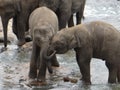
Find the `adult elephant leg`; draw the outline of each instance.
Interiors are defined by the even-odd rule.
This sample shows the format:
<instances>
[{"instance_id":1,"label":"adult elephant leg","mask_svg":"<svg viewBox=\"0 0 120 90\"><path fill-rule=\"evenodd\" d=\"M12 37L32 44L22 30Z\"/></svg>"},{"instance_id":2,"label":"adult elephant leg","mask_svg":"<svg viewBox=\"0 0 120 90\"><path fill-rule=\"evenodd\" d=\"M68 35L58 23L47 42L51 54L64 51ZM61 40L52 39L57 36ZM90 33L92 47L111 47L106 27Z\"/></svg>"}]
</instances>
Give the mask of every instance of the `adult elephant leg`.
<instances>
[{"instance_id":1,"label":"adult elephant leg","mask_svg":"<svg viewBox=\"0 0 120 90\"><path fill-rule=\"evenodd\" d=\"M81 24L82 15L79 13L81 12L77 12L76 15L76 22L77 26L79 24Z\"/></svg>"},{"instance_id":2,"label":"adult elephant leg","mask_svg":"<svg viewBox=\"0 0 120 90\"><path fill-rule=\"evenodd\" d=\"M106 61L106 63L105 63L108 69L109 73L108 82L111 83L116 83L117 75L117 68L115 64L111 63L110 63ZM111 61L113 61L112 59Z\"/></svg>"},{"instance_id":3,"label":"adult elephant leg","mask_svg":"<svg viewBox=\"0 0 120 90\"><path fill-rule=\"evenodd\" d=\"M15 17L17 16L13 17L13 25L12 23L13 32L16 36L18 39L17 27L17 17Z\"/></svg>"},{"instance_id":4,"label":"adult elephant leg","mask_svg":"<svg viewBox=\"0 0 120 90\"><path fill-rule=\"evenodd\" d=\"M70 19L71 13L67 12L69 13L65 12L67 13L63 12L60 11L60 15L58 15L59 25L59 29L65 28L68 23L69 19Z\"/></svg>"},{"instance_id":5,"label":"adult elephant leg","mask_svg":"<svg viewBox=\"0 0 120 90\"><path fill-rule=\"evenodd\" d=\"M70 27L74 26L73 16L72 14L68 22L68 27Z\"/></svg>"},{"instance_id":6,"label":"adult elephant leg","mask_svg":"<svg viewBox=\"0 0 120 90\"><path fill-rule=\"evenodd\" d=\"M29 77L29 78L33 79L37 78L37 64L38 60L37 62L39 56L40 50L39 46L37 46L33 41L33 46L31 58L30 64Z\"/></svg>"},{"instance_id":7,"label":"adult elephant leg","mask_svg":"<svg viewBox=\"0 0 120 90\"><path fill-rule=\"evenodd\" d=\"M29 27L28 23L29 19L29 15L26 15L25 24L26 24L25 27L25 41L28 42L32 41L32 38L29 32Z\"/></svg>"},{"instance_id":8,"label":"adult elephant leg","mask_svg":"<svg viewBox=\"0 0 120 90\"><path fill-rule=\"evenodd\" d=\"M21 12L17 17L17 32L18 42L18 46L23 46L21 45L25 44L25 26L26 24L23 18L24 16L21 15Z\"/></svg>"},{"instance_id":9,"label":"adult elephant leg","mask_svg":"<svg viewBox=\"0 0 120 90\"><path fill-rule=\"evenodd\" d=\"M7 46L7 31L8 21L9 19L7 17L3 16L1 16L3 28L4 40L4 45L5 49Z\"/></svg>"},{"instance_id":10,"label":"adult elephant leg","mask_svg":"<svg viewBox=\"0 0 120 90\"><path fill-rule=\"evenodd\" d=\"M84 11L84 7L80 7L82 8L79 10L80 11L76 13L76 22L77 20L76 24L78 24L76 25L81 24L81 20L85 17L83 15Z\"/></svg>"},{"instance_id":11,"label":"adult elephant leg","mask_svg":"<svg viewBox=\"0 0 120 90\"><path fill-rule=\"evenodd\" d=\"M76 48L75 50L76 52L76 59L79 67L82 75L82 79L85 84L91 84L90 75L90 65L91 55L90 54L86 54L88 53L83 51L82 53L79 49Z\"/></svg>"},{"instance_id":12,"label":"adult elephant leg","mask_svg":"<svg viewBox=\"0 0 120 90\"><path fill-rule=\"evenodd\" d=\"M76 24L78 24L76 25L81 24L81 21L83 17L83 12L81 11L79 12L77 12L76 15L76 22L77 20Z\"/></svg>"},{"instance_id":13,"label":"adult elephant leg","mask_svg":"<svg viewBox=\"0 0 120 90\"><path fill-rule=\"evenodd\" d=\"M83 13L84 15L84 11L86 0L83 0L83 1L80 8L79 12L76 13L76 22L77 20L76 24L81 24L82 17L83 19L84 17Z\"/></svg>"}]
</instances>

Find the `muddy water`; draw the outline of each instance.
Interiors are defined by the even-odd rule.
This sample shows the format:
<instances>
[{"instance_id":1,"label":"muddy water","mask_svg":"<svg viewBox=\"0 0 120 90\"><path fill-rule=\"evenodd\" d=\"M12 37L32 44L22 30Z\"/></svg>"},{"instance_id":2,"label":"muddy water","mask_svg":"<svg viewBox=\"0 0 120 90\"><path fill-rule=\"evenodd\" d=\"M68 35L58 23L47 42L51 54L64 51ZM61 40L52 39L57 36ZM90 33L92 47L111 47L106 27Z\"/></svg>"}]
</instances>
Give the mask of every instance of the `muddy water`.
<instances>
[{"instance_id":1,"label":"muddy water","mask_svg":"<svg viewBox=\"0 0 120 90\"><path fill-rule=\"evenodd\" d=\"M63 55L57 55L57 57L59 61L61 66L59 68L55 68L54 70L54 74L53 75L49 75L47 72L47 85L43 86L32 86L32 87L27 84L29 67L29 64L31 52L31 47L27 45L21 48L19 48L14 44L16 43L11 43L13 44L9 44L8 47L7 51L0 53L0 90L68 90L66 89L71 90L120 90L120 85L118 84L112 84L112 85L107 83L108 71L106 67L105 66L104 61L103 61L99 59L92 59L91 66L91 73L92 85L87 86L83 85L81 81L79 80L81 77L78 66L75 60L75 54L73 50L72 50L67 53ZM119 31L120 29L120 1L114 0L87 0L85 10L85 14L84 12L85 19L82 23L95 20L100 20L108 22L115 26ZM78 80L78 82L77 83L65 82L63 81L63 77L67 77L65 76ZM0 44L0 48L2 48L4 44Z\"/></svg>"}]
</instances>

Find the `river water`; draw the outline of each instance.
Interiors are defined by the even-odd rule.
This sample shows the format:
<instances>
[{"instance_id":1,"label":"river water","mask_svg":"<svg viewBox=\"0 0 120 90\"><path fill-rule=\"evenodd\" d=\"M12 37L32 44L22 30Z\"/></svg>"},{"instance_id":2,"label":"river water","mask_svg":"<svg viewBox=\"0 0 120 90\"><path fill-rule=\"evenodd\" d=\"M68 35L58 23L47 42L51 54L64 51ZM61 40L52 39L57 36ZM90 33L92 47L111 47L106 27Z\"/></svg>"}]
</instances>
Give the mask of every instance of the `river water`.
<instances>
[{"instance_id":1,"label":"river water","mask_svg":"<svg viewBox=\"0 0 120 90\"><path fill-rule=\"evenodd\" d=\"M93 58L91 64L91 75L92 85L88 85L88 86L82 84L81 80L80 82L81 75L79 71L79 69L75 59L75 54L73 50L71 50L67 53L62 55L57 55L58 61L60 62L60 66L59 68L55 68L54 72L56 72L52 75L49 75L47 72L47 85L43 86L29 86L27 83L28 77L29 65L31 53L31 49L30 44L28 44L23 47L19 49L15 44L13 41L13 43L8 45L8 50L1 53L0 54L0 90L68 90L66 89L71 90L120 90L120 85L118 84L108 84L107 81L108 75L108 71L106 67L105 66L105 62L99 59L97 59ZM82 23L97 20L101 20L109 23L116 27L119 31L120 29L120 1L114 0L87 0L85 8L84 17L85 15L85 20L82 21ZM67 77L65 76L78 80L78 82L77 83L65 82L63 81L63 77ZM2 48L4 44L0 44L0 48Z\"/></svg>"}]
</instances>

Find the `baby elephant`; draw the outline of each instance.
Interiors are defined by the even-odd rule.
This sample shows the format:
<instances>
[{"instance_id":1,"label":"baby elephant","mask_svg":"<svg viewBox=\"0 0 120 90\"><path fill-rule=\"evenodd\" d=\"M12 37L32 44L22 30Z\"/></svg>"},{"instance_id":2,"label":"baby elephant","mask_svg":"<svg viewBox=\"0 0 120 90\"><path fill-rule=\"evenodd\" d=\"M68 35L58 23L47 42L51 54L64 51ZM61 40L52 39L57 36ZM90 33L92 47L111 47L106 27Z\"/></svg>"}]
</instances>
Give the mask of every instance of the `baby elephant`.
<instances>
[{"instance_id":1,"label":"baby elephant","mask_svg":"<svg viewBox=\"0 0 120 90\"><path fill-rule=\"evenodd\" d=\"M29 24L30 34L33 40L33 48L31 58L30 64L29 77L30 79L34 79L37 78L38 80L45 81L46 69L47 65L49 70L50 73L52 73L52 69L49 68L49 66L52 66L47 64L53 63L51 64L54 66L59 66L59 63L57 62L55 54L51 55L52 59L51 57L50 60L47 60L48 62L49 63L46 63L46 59L44 59L44 57L43 53L47 52L47 51L49 44L50 41L52 37L58 30L58 20L56 14L52 11L46 7L42 7L35 9L31 14L29 20ZM37 69L39 70L38 75L37 73ZM49 62L49 61L52 62L50 63Z\"/></svg>"},{"instance_id":2,"label":"baby elephant","mask_svg":"<svg viewBox=\"0 0 120 90\"><path fill-rule=\"evenodd\" d=\"M77 25L77 26L66 29L59 31L58 32L52 39L50 46L50 50L56 51L56 53L61 54L65 53L70 49L74 49L76 53L76 59L80 69L82 76L82 80L87 84L91 84L90 75L90 66L91 58L98 58L104 60L105 60L106 65L109 71L109 75L108 80L109 83L116 83L117 81L120 82L120 32L115 28L111 25L104 22L99 21L95 21L89 23Z\"/></svg>"}]
</instances>

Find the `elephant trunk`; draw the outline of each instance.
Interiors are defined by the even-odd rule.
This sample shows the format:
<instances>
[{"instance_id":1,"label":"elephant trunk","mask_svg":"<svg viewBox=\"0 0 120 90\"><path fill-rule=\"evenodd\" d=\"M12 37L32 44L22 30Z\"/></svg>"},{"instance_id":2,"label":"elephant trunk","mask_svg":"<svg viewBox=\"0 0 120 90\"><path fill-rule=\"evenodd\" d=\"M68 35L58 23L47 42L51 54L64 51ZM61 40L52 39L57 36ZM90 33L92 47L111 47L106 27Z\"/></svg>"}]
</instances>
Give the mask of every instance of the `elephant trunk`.
<instances>
[{"instance_id":1,"label":"elephant trunk","mask_svg":"<svg viewBox=\"0 0 120 90\"><path fill-rule=\"evenodd\" d=\"M49 51L48 53L49 49L48 51L49 44L47 43L43 45L41 49L40 56L40 65L42 68L41 64L44 64L46 65L46 68L48 68L49 73L53 73L51 62L51 58L55 55L56 52L53 52L49 57ZM45 63L43 63L43 62L44 62Z\"/></svg>"},{"instance_id":2,"label":"elephant trunk","mask_svg":"<svg viewBox=\"0 0 120 90\"><path fill-rule=\"evenodd\" d=\"M48 49L49 45L44 52L43 56L46 60L50 60L56 53L56 51L51 51Z\"/></svg>"}]
</instances>

